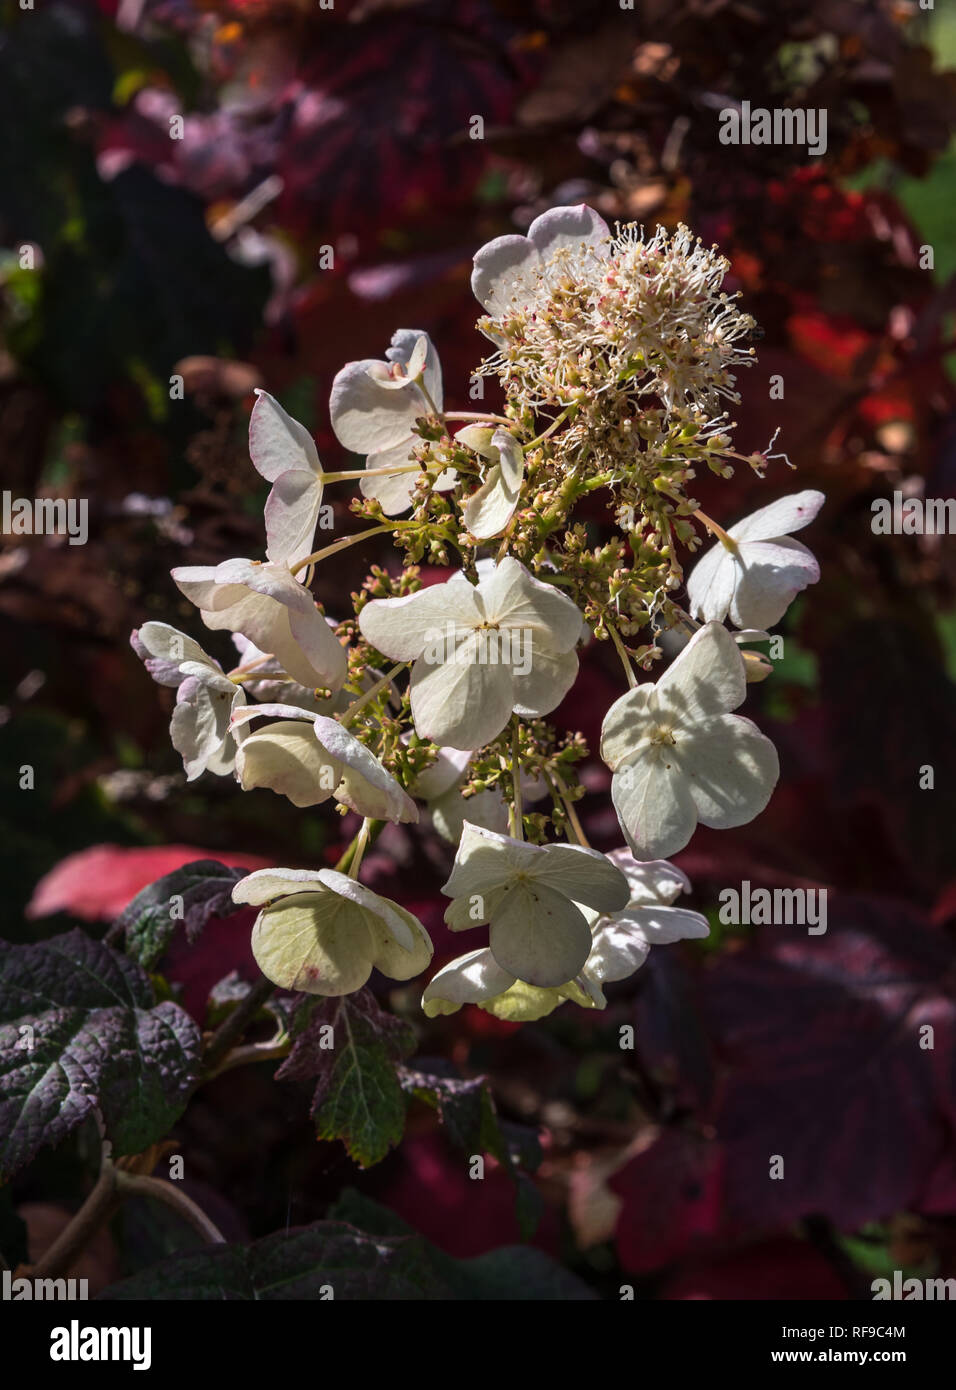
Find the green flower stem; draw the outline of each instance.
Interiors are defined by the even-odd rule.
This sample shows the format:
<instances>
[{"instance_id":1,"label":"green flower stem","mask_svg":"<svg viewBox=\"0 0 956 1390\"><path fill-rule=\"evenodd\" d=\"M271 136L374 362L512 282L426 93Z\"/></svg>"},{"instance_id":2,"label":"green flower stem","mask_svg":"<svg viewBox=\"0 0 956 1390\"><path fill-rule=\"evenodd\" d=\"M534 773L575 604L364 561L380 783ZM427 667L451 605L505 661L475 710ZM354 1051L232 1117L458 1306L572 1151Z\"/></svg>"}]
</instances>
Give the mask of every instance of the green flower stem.
<instances>
[{"instance_id":1,"label":"green flower stem","mask_svg":"<svg viewBox=\"0 0 956 1390\"><path fill-rule=\"evenodd\" d=\"M509 820L512 837L519 840L523 840L523 808L520 782L519 721L514 715L511 756L512 805L509 809Z\"/></svg>"},{"instance_id":2,"label":"green flower stem","mask_svg":"<svg viewBox=\"0 0 956 1390\"><path fill-rule=\"evenodd\" d=\"M554 781L558 789L563 807L578 843L584 847L590 848L589 842L578 817L566 785L555 768L553 772Z\"/></svg>"},{"instance_id":3,"label":"green flower stem","mask_svg":"<svg viewBox=\"0 0 956 1390\"><path fill-rule=\"evenodd\" d=\"M428 406L431 413L444 423L445 417L442 411L440 410L425 386L423 377L419 376L415 382L418 387Z\"/></svg>"},{"instance_id":4,"label":"green flower stem","mask_svg":"<svg viewBox=\"0 0 956 1390\"><path fill-rule=\"evenodd\" d=\"M394 521L387 524L378 525L344 538L298 561L290 568L293 576L303 569L366 539L379 534L416 527L418 523L411 521L404 522Z\"/></svg>"},{"instance_id":5,"label":"green flower stem","mask_svg":"<svg viewBox=\"0 0 956 1390\"><path fill-rule=\"evenodd\" d=\"M629 688L636 688L637 682L630 657L616 629L611 624L606 623L607 630L619 654L628 682Z\"/></svg>"},{"instance_id":6,"label":"green flower stem","mask_svg":"<svg viewBox=\"0 0 956 1390\"><path fill-rule=\"evenodd\" d=\"M396 664L367 691L354 701L339 717L339 722L346 725L372 700L378 695L381 690L392 683L393 679L410 663L403 661Z\"/></svg>"},{"instance_id":7,"label":"green flower stem","mask_svg":"<svg viewBox=\"0 0 956 1390\"><path fill-rule=\"evenodd\" d=\"M421 471L419 463L406 463L406 464L370 469L348 470L324 473L322 477L322 484L351 480Z\"/></svg>"},{"instance_id":8,"label":"green flower stem","mask_svg":"<svg viewBox=\"0 0 956 1390\"><path fill-rule=\"evenodd\" d=\"M516 423L514 420L495 414L464 411L460 412L447 412L444 416L444 420L463 421L472 421L482 423L495 423L514 428Z\"/></svg>"},{"instance_id":9,"label":"green flower stem","mask_svg":"<svg viewBox=\"0 0 956 1390\"><path fill-rule=\"evenodd\" d=\"M547 429L524 447L524 452L527 452L549 438L567 419L572 418L580 408L577 403L572 403L555 419Z\"/></svg>"},{"instance_id":10,"label":"green flower stem","mask_svg":"<svg viewBox=\"0 0 956 1390\"><path fill-rule=\"evenodd\" d=\"M177 1184L157 1177L131 1174L121 1169L115 1169L116 1192L120 1197L129 1196L151 1197L164 1203L175 1211L210 1244L226 1244L225 1237L195 1202L186 1195Z\"/></svg>"},{"instance_id":11,"label":"green flower stem","mask_svg":"<svg viewBox=\"0 0 956 1390\"><path fill-rule=\"evenodd\" d=\"M355 845L348 871L349 878L357 880L362 860L369 842L369 834L372 822L367 816L363 821L355 840Z\"/></svg>"},{"instance_id":12,"label":"green flower stem","mask_svg":"<svg viewBox=\"0 0 956 1390\"><path fill-rule=\"evenodd\" d=\"M726 549L733 554L737 554L739 550L737 542L728 534L726 530L698 508L691 515L701 521L706 528L719 539Z\"/></svg>"}]
</instances>

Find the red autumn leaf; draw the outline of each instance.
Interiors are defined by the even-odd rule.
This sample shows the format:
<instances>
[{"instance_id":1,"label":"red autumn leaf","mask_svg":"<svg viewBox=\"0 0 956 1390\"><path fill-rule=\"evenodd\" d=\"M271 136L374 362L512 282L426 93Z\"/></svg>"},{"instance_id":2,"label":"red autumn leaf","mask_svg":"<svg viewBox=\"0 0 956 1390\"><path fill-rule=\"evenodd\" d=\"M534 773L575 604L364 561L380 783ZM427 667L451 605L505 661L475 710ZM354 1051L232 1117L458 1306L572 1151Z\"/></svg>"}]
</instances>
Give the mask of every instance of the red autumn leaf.
<instances>
[{"instance_id":1,"label":"red autumn leaf","mask_svg":"<svg viewBox=\"0 0 956 1390\"><path fill-rule=\"evenodd\" d=\"M113 920L142 888L187 863L203 859L217 859L226 865L254 869L272 866L272 861L256 854L226 852L176 844L164 846L128 848L104 843L67 856L38 882L26 911L29 918L39 918L62 910L86 921Z\"/></svg>"},{"instance_id":2,"label":"red autumn leaf","mask_svg":"<svg viewBox=\"0 0 956 1390\"><path fill-rule=\"evenodd\" d=\"M646 1273L669 1264L691 1251L709 1246L723 1231L722 1195L724 1158L719 1146L686 1127L671 1126L642 1136L637 1153L609 1181L609 1187L623 1201L615 1230L618 1253L622 1266L631 1273Z\"/></svg>"}]
</instances>

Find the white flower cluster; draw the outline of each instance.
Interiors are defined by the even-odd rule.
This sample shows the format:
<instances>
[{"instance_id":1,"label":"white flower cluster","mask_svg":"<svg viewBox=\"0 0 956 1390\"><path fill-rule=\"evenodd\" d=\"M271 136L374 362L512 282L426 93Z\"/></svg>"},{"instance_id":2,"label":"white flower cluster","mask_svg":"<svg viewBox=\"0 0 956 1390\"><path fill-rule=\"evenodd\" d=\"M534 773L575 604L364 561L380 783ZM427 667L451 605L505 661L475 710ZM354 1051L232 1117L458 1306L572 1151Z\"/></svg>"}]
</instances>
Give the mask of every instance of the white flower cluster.
<instances>
[{"instance_id":1,"label":"white flower cluster","mask_svg":"<svg viewBox=\"0 0 956 1390\"><path fill-rule=\"evenodd\" d=\"M190 781L205 771L233 775L244 791L266 788L304 809L330 801L363 817L360 830L335 869L258 871L237 884L234 899L260 907L252 945L262 971L281 987L332 996L359 989L375 967L394 980L409 980L428 968L433 946L417 918L359 882L363 854L381 823L418 823L423 804L440 834L457 844L444 920L455 932L487 927L487 944L443 966L424 990L425 1013L446 1014L469 1002L511 1021L540 1018L567 999L587 1008L604 1008L603 986L637 971L653 945L707 935L706 919L673 903L691 885L665 858L686 846L698 822L719 828L743 825L765 807L779 773L774 745L737 711L747 694L747 663L737 640L766 637L796 594L820 575L812 554L789 534L811 522L824 498L814 491L783 498L726 530L697 513L717 540L688 577L686 612L641 592L650 613L693 635L659 679L639 682L621 632L609 626L629 687L605 714L601 746L626 847L605 855L587 845L567 782L578 745L558 745L543 719L572 692L580 647L593 635L582 611L614 557L551 544L584 478L608 485L620 478L594 475L607 444L608 418L637 410L686 422L734 392L730 368L745 357L737 343L751 323L720 290L726 264L682 230L645 239L630 227L613 237L598 215L584 206L545 212L524 236L500 237L476 254L473 286L488 315L480 324L498 350L482 370L499 373L506 387L508 415L445 412L441 366L427 333L397 331L384 358L348 363L334 380L331 423L342 446L365 457L364 470L325 471L309 432L260 391L248 431L253 466L272 487L265 505L265 557L173 570L173 579L210 630L232 632L240 662L227 673L194 639L151 621L132 635L133 647L157 682L177 690L170 735ZM316 566L366 535L389 532L422 555L457 551L461 562L447 581L422 588L412 566L395 579L374 571L356 606L357 623L339 628L319 610L307 585ZM375 526L312 552L325 487L355 479ZM617 569L608 581L607 605L622 592ZM676 523L680 499L658 488ZM540 499L541 468L557 490Z\"/></svg>"}]
</instances>

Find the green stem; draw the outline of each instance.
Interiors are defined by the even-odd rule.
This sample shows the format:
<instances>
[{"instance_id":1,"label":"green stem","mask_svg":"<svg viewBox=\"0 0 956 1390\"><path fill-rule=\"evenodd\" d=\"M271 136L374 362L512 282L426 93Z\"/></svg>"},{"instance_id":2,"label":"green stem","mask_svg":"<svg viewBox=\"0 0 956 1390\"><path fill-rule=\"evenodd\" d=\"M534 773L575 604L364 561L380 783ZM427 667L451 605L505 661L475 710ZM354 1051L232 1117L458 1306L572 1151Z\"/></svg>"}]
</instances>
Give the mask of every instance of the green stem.
<instances>
[{"instance_id":1,"label":"green stem","mask_svg":"<svg viewBox=\"0 0 956 1390\"><path fill-rule=\"evenodd\" d=\"M136 1196L151 1197L162 1202L174 1210L182 1217L210 1244L226 1244L225 1238L216 1226L196 1204L175 1183L156 1177L131 1174L121 1169L115 1171L117 1193L121 1196Z\"/></svg>"},{"instance_id":2,"label":"green stem","mask_svg":"<svg viewBox=\"0 0 956 1390\"><path fill-rule=\"evenodd\" d=\"M707 529L719 539L726 549L733 554L737 554L739 550L738 543L728 534L726 530L698 508L692 515L702 522Z\"/></svg>"},{"instance_id":3,"label":"green stem","mask_svg":"<svg viewBox=\"0 0 956 1390\"><path fill-rule=\"evenodd\" d=\"M357 881L362 861L369 841L369 834L372 823L371 818L365 817L356 838L355 849L348 870L348 876Z\"/></svg>"},{"instance_id":4,"label":"green stem","mask_svg":"<svg viewBox=\"0 0 956 1390\"><path fill-rule=\"evenodd\" d=\"M619 655L626 674L629 687L634 689L637 684L630 657L619 635L614 627L606 621L605 625Z\"/></svg>"},{"instance_id":5,"label":"green stem","mask_svg":"<svg viewBox=\"0 0 956 1390\"><path fill-rule=\"evenodd\" d=\"M400 465L369 469L348 470L324 473L322 478L323 484L341 481L360 479L419 471L421 466L417 463L407 463Z\"/></svg>"},{"instance_id":6,"label":"green stem","mask_svg":"<svg viewBox=\"0 0 956 1390\"><path fill-rule=\"evenodd\" d=\"M343 725L347 725L361 709L373 699L386 686L390 684L397 674L407 666L409 662L403 661L396 664L367 691L358 698L339 716L339 720Z\"/></svg>"},{"instance_id":7,"label":"green stem","mask_svg":"<svg viewBox=\"0 0 956 1390\"><path fill-rule=\"evenodd\" d=\"M291 568L291 572L294 576L301 570L366 539L376 535L417 526L418 523L393 521L386 524L378 525L344 538L298 561Z\"/></svg>"},{"instance_id":8,"label":"green stem","mask_svg":"<svg viewBox=\"0 0 956 1390\"><path fill-rule=\"evenodd\" d=\"M562 804L578 843L584 847L590 848L589 842L575 810L567 787L560 775L555 768L554 773L554 779L561 797Z\"/></svg>"},{"instance_id":9,"label":"green stem","mask_svg":"<svg viewBox=\"0 0 956 1390\"><path fill-rule=\"evenodd\" d=\"M444 417L446 420L483 422L488 423L495 423L511 427L515 426L515 421L499 415L487 413L461 411L459 412L447 412Z\"/></svg>"},{"instance_id":10,"label":"green stem","mask_svg":"<svg viewBox=\"0 0 956 1390\"><path fill-rule=\"evenodd\" d=\"M513 716L513 727L511 757L511 771L513 804L509 809L510 826L512 837L519 840L523 840L523 809L520 779L519 736L519 722L517 716Z\"/></svg>"},{"instance_id":11,"label":"green stem","mask_svg":"<svg viewBox=\"0 0 956 1390\"><path fill-rule=\"evenodd\" d=\"M577 403L572 403L556 418L546 430L524 447L524 452L527 452L549 438L562 423L578 411L580 407Z\"/></svg>"}]
</instances>

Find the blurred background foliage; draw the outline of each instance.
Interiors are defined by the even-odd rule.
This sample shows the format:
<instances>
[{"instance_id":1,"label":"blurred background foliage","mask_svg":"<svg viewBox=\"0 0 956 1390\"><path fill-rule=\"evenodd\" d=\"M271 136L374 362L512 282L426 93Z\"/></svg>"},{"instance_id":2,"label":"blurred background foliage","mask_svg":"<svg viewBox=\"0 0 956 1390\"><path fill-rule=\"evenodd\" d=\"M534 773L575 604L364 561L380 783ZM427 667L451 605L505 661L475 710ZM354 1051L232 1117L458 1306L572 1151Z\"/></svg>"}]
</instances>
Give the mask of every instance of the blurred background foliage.
<instances>
[{"instance_id":1,"label":"blurred background foliage","mask_svg":"<svg viewBox=\"0 0 956 1390\"><path fill-rule=\"evenodd\" d=\"M244 443L253 387L263 384L315 432L323 460L349 466L326 421L329 382L345 360L381 354L396 326L427 329L442 352L448 406L467 409L469 374L483 352L467 278L474 248L556 204L586 200L611 219L687 224L731 258L731 284L762 328L758 364L742 375L737 437L745 453L777 440L799 472L777 459L767 478L699 479L701 506L727 523L785 491L819 486L829 501L809 537L824 577L787 615L784 657L747 706L780 747L783 779L766 814L738 832L701 832L679 858L715 928L711 942L659 950L598 1017L567 1008L533 1027L503 1026L475 1009L425 1025L409 989L391 1000L417 1020L422 1050L491 1077L501 1112L543 1133L541 1242L604 1291L631 1276L662 1297L856 1296L885 1267L956 1274L954 919L956 915L956 566L951 536L873 536L870 505L877 496L956 496L954 146L956 16L909 0L635 0L632 10L595 0L164 0L0 0L0 464L12 495L88 498L90 542L5 537L0 555L0 776L6 937L17 940L108 917L141 885L199 850L293 865L331 860L346 825L209 777L187 788L167 736L168 706L127 647L129 629L152 617L203 634L168 578L169 567L260 553L263 494ZM178 1130L183 1153L225 1230L248 1235L319 1216L357 1172L336 1145L316 1144L294 1101L257 1068L224 1077L193 1103ZM397 1152L358 1182L455 1255L517 1239L513 1189L504 1174L475 1186L424 1110ZM440 920L448 847L392 826L366 861L373 885L421 913L442 958L454 953ZM756 886L825 886L831 894L828 935L719 926L715 894L746 877ZM724 146L717 141L719 110L739 102L827 109L827 151L814 159L800 146ZM613 655L591 644L578 686L554 719L596 741L601 711L621 692ZM208 984L249 957L227 930L168 971L200 1014ZM71 1145L33 1165L21 1199L75 1198L80 1167ZM175 1245L183 1234L134 1215L113 1255L126 1270ZM319 575L316 593L338 615L377 552L364 546ZM585 828L603 849L619 841L603 767L588 766ZM77 862L35 887L68 853L114 845ZM936 1049L921 1053L913 1030L933 1021ZM618 1028L636 1024L637 1051L620 1052ZM787 1180L767 1181L773 1153L786 1156ZM19 789L23 765L35 767L35 789ZM341 490L335 529L351 524Z\"/></svg>"}]
</instances>

